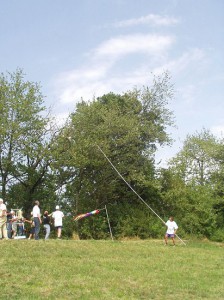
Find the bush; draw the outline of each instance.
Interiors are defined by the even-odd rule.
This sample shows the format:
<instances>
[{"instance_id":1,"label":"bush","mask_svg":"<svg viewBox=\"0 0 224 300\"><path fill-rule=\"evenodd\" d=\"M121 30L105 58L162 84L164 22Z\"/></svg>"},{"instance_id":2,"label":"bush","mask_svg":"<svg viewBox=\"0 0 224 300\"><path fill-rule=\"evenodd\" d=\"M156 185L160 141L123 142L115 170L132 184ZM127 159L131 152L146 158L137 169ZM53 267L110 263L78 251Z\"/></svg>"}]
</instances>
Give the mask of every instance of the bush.
<instances>
[{"instance_id":1,"label":"bush","mask_svg":"<svg viewBox=\"0 0 224 300\"><path fill-rule=\"evenodd\" d=\"M210 236L210 240L212 241L219 242L224 242L224 228L220 229L218 229Z\"/></svg>"}]
</instances>

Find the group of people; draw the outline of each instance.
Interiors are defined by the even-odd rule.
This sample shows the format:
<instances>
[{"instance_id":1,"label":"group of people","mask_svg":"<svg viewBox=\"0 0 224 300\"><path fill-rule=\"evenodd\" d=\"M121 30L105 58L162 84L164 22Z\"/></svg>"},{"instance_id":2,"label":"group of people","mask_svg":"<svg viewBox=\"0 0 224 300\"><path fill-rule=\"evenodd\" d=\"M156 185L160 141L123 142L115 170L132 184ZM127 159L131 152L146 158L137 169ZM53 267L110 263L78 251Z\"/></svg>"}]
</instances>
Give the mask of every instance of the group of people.
<instances>
[{"instance_id":1,"label":"group of people","mask_svg":"<svg viewBox=\"0 0 224 300\"><path fill-rule=\"evenodd\" d=\"M61 210L60 212L60 208L57 204L56 209L57 210L48 215L48 211L45 211L43 215L43 220L42 222L39 205L39 201L35 201L35 204L33 208L31 222L32 220L33 225L33 229L31 233L32 234L34 235L35 240L38 240L39 238L40 227L42 223L43 223L45 231L45 239L49 239L51 228L50 226L51 222L51 217L54 221L54 226L57 231L57 238L60 239L61 237L62 230L62 226L64 215L64 214ZM31 237L32 236L28 237L31 238Z\"/></svg>"},{"instance_id":2,"label":"group of people","mask_svg":"<svg viewBox=\"0 0 224 300\"><path fill-rule=\"evenodd\" d=\"M39 201L35 201L35 204L32 211L30 220L24 219L20 216L20 217L16 216L14 211L7 213L6 205L4 203L3 199L0 198L0 239L2 238L6 239L10 238L14 238L18 229L21 233L23 230L23 225L25 221L31 224L29 239L33 237L37 240L39 240L39 235L42 222L45 230L45 240L49 239L50 234L51 230L51 217L54 221L54 226L57 232L57 238L60 239L62 231L62 224L64 215L57 204L56 211L48 215L48 211L45 211L42 219L39 206ZM167 228L164 239L165 239L165 245L169 244L168 243L168 238L172 238L173 245L175 245L175 237L178 227L172 215L165 224ZM7 223L7 215L10 216L9 221ZM7 224L9 225L7 229Z\"/></svg>"},{"instance_id":3,"label":"group of people","mask_svg":"<svg viewBox=\"0 0 224 300\"><path fill-rule=\"evenodd\" d=\"M60 208L57 204L56 209L53 213L49 214L46 210L42 217L41 215L39 205L39 201L35 201L34 206L32 210L30 219L23 218L21 210L17 210L17 215L13 209L9 213L4 203L3 199L0 198L0 239L4 239L15 238L18 234L18 236L22 237L24 233L24 223L30 223L30 229L28 239L32 239L39 240L39 235L42 223L45 231L45 240L49 239L50 234L51 230L51 225L52 219L57 233L57 238L60 239L62 232L62 226L64 214L61 210L60 212Z\"/></svg>"}]
</instances>

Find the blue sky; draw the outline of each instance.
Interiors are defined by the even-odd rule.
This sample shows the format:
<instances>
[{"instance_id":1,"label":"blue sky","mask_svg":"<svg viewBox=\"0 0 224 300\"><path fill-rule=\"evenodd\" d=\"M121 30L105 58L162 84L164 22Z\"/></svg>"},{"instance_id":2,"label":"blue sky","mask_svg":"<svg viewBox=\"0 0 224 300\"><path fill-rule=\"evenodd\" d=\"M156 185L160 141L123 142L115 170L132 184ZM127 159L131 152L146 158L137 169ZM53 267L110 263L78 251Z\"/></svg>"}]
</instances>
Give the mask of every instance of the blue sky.
<instances>
[{"instance_id":1,"label":"blue sky","mask_svg":"<svg viewBox=\"0 0 224 300\"><path fill-rule=\"evenodd\" d=\"M40 82L45 99L47 107L51 106L54 114L61 120L65 119L68 113L74 110L75 104L82 98L88 100L108 92L122 93L136 86L140 88L144 85L150 85L152 80L152 74L158 75L169 70L176 92L174 98L168 107L174 112L177 128L168 130L175 140L171 148L160 149L157 158L162 158L163 163L180 149L187 134L192 134L205 128L210 130L219 137L224 133L224 21L223 13L224 9L224 0L85 0L40 0L36 1L26 0L0 0L0 36L1 40L0 53L0 69L3 74L7 71L12 72L21 67L26 74L26 79L31 81Z\"/></svg>"}]
</instances>

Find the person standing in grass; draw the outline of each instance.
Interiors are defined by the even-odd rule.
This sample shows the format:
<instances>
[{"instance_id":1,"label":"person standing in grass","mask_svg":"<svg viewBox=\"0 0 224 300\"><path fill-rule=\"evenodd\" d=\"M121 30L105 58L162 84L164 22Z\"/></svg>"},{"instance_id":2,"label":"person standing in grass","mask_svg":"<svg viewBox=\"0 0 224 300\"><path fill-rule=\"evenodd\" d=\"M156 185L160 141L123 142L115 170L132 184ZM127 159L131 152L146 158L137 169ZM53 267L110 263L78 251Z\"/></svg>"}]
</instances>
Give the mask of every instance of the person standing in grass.
<instances>
[{"instance_id":1,"label":"person standing in grass","mask_svg":"<svg viewBox=\"0 0 224 300\"><path fill-rule=\"evenodd\" d=\"M33 216L33 212L31 212L31 215L30 220L26 219L25 220L24 222L26 222L30 224L29 231L28 229L29 234L28 238L29 240L33 238L34 238L35 234L35 225Z\"/></svg>"},{"instance_id":2,"label":"person standing in grass","mask_svg":"<svg viewBox=\"0 0 224 300\"><path fill-rule=\"evenodd\" d=\"M45 240L49 239L50 231L51 230L50 227L50 216L48 215L48 211L45 211L43 217L43 221L45 232Z\"/></svg>"},{"instance_id":3,"label":"person standing in grass","mask_svg":"<svg viewBox=\"0 0 224 300\"><path fill-rule=\"evenodd\" d=\"M41 218L39 205L39 201L35 201L35 206L33 208L33 212L32 210L35 227L35 240L39 240L40 224L42 223Z\"/></svg>"},{"instance_id":4,"label":"person standing in grass","mask_svg":"<svg viewBox=\"0 0 224 300\"><path fill-rule=\"evenodd\" d=\"M169 220L164 224L167 226L167 230L165 236L165 244L166 246L168 242L168 238L171 238L173 242L173 245L175 245L175 235L177 231L178 227L172 216L170 216Z\"/></svg>"},{"instance_id":5,"label":"person standing in grass","mask_svg":"<svg viewBox=\"0 0 224 300\"><path fill-rule=\"evenodd\" d=\"M8 239L7 228L6 224L7 222L7 209L5 204L4 203L3 199L0 198L0 238Z\"/></svg>"},{"instance_id":6,"label":"person standing in grass","mask_svg":"<svg viewBox=\"0 0 224 300\"><path fill-rule=\"evenodd\" d=\"M10 240L12 237L12 211L8 211L7 214L7 235Z\"/></svg>"},{"instance_id":7,"label":"person standing in grass","mask_svg":"<svg viewBox=\"0 0 224 300\"><path fill-rule=\"evenodd\" d=\"M12 230L12 239L14 239L17 234L17 218L15 214L15 211L11 211L11 222L12 226L11 224Z\"/></svg>"},{"instance_id":8,"label":"person standing in grass","mask_svg":"<svg viewBox=\"0 0 224 300\"><path fill-rule=\"evenodd\" d=\"M52 217L54 220L54 224L55 228L57 231L57 238L59 239L61 238L62 226L62 220L64 216L63 212L59 210L61 209L59 207L57 204L56 209L56 211L52 213Z\"/></svg>"}]
</instances>

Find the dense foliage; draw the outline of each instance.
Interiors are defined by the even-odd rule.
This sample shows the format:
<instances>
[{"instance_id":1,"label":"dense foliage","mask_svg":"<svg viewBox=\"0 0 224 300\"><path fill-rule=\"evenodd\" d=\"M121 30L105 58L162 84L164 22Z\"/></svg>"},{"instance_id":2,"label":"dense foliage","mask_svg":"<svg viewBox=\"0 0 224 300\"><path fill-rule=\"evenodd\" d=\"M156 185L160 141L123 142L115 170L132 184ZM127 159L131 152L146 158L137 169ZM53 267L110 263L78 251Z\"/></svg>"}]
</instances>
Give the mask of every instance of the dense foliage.
<instances>
[{"instance_id":1,"label":"dense foliage","mask_svg":"<svg viewBox=\"0 0 224 300\"><path fill-rule=\"evenodd\" d=\"M34 200L39 199L42 211L46 209L50 211L54 210L56 204L60 204L66 215L63 234L70 237L75 234L84 239L91 238L98 239L110 237L109 228L110 223L115 238L137 236L141 238L161 237L165 229L157 214L165 221L170 215L174 215L179 227L180 235L195 235L217 240L224 240L224 190L223 186L224 176L223 141L216 138L206 129L187 137L180 152L170 162L167 168L159 168L155 163L155 154L159 145L171 144L172 140L168 133L168 127L174 125L174 115L167 107L173 96L173 88L167 73L160 77L154 78L152 85L120 94L109 93L89 102L80 101L61 129L56 126L43 105L43 97L38 84L24 80L24 74L20 69L14 73L0 76L0 105L1 117L0 140L0 167L1 195L7 202L8 208L23 208L24 214L29 216ZM99 215L73 222L72 216L94 210L102 209ZM105 206L108 212L107 216Z\"/></svg>"}]
</instances>

